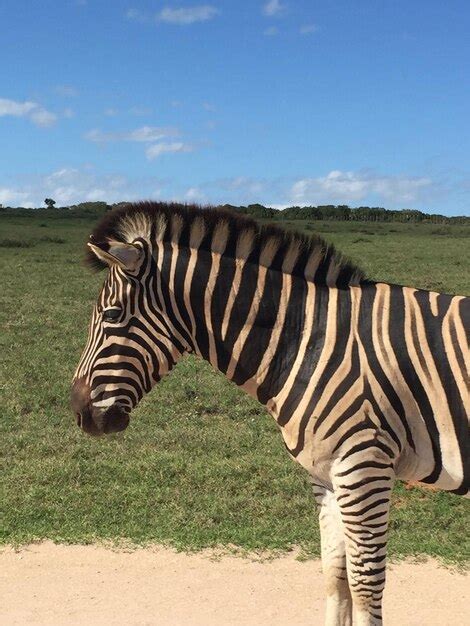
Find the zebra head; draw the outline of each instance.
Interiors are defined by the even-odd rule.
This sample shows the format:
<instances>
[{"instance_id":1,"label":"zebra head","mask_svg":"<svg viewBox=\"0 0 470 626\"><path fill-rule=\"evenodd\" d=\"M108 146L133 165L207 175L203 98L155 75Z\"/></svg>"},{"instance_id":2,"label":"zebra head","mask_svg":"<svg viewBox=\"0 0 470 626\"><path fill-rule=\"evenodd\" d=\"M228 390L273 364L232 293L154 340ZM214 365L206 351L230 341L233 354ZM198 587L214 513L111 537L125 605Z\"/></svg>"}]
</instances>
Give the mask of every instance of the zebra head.
<instances>
[{"instance_id":1,"label":"zebra head","mask_svg":"<svg viewBox=\"0 0 470 626\"><path fill-rule=\"evenodd\" d=\"M92 314L87 342L73 378L71 399L78 426L89 434L96 435L124 430L129 422L129 414L142 398L174 365L185 349L171 332L172 326L159 299L156 284L159 280L150 243L141 237L130 244L109 240L103 244L88 243L99 264L108 266L108 273Z\"/></svg>"}]
</instances>

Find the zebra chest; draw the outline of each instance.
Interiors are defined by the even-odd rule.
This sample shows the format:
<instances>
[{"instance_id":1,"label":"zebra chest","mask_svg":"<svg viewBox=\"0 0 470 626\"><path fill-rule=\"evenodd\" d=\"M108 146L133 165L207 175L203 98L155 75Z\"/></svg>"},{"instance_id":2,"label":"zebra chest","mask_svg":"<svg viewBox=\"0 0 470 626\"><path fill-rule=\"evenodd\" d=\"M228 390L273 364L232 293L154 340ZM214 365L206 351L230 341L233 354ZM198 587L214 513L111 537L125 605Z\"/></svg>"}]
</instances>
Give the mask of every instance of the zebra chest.
<instances>
[{"instance_id":1,"label":"zebra chest","mask_svg":"<svg viewBox=\"0 0 470 626\"><path fill-rule=\"evenodd\" d=\"M351 393L352 400L346 394L344 402L340 401L330 410L328 403L321 397L312 411L306 410L298 416L294 413L291 419L281 426L281 433L290 456L323 484L329 486L332 467L350 450L358 446L364 449L375 450L375 442L393 449L395 445L388 432L374 412L373 407L364 393Z\"/></svg>"},{"instance_id":2,"label":"zebra chest","mask_svg":"<svg viewBox=\"0 0 470 626\"><path fill-rule=\"evenodd\" d=\"M281 427L281 433L288 452L290 457L298 463L312 475L318 476L320 473L326 480L329 476L331 466L334 460L331 443L315 435L315 424L318 419L314 416L298 420L292 420L286 425Z\"/></svg>"}]
</instances>

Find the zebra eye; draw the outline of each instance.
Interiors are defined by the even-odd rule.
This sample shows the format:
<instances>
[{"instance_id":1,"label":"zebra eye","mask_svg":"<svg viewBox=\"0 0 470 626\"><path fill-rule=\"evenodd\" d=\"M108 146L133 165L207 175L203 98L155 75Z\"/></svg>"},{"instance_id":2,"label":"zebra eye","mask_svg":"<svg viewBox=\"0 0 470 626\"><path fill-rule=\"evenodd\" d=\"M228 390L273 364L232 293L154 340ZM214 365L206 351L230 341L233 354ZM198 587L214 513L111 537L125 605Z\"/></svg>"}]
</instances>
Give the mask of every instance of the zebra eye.
<instances>
[{"instance_id":1,"label":"zebra eye","mask_svg":"<svg viewBox=\"0 0 470 626\"><path fill-rule=\"evenodd\" d=\"M103 311L103 320L106 322L114 322L118 320L121 315L122 311L121 310L116 308L111 308L113 309L108 309Z\"/></svg>"}]
</instances>

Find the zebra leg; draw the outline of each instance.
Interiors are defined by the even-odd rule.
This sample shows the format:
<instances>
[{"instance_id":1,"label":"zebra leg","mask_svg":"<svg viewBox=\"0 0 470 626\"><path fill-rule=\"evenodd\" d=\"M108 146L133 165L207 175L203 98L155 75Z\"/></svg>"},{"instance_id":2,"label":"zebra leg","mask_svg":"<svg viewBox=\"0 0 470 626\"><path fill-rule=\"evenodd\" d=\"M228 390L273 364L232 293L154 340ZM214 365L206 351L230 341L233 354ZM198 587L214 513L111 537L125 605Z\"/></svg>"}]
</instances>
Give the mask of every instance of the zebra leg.
<instances>
[{"instance_id":1,"label":"zebra leg","mask_svg":"<svg viewBox=\"0 0 470 626\"><path fill-rule=\"evenodd\" d=\"M333 492L319 485L313 483L314 496L320 508L319 518L321 535L321 549L323 573L326 581L327 598L326 609L326 626L352 626L352 602L347 579L345 546L340 511Z\"/></svg>"},{"instance_id":2,"label":"zebra leg","mask_svg":"<svg viewBox=\"0 0 470 626\"><path fill-rule=\"evenodd\" d=\"M391 491L394 479L394 473L390 457L375 449L369 457L364 449L360 461L355 461L351 464L352 457L348 457L347 463L341 464L335 468L333 483L334 491L340 511L344 531L348 579L353 603L354 626L380 626L382 622L382 597L385 584L387 538Z\"/></svg>"}]
</instances>

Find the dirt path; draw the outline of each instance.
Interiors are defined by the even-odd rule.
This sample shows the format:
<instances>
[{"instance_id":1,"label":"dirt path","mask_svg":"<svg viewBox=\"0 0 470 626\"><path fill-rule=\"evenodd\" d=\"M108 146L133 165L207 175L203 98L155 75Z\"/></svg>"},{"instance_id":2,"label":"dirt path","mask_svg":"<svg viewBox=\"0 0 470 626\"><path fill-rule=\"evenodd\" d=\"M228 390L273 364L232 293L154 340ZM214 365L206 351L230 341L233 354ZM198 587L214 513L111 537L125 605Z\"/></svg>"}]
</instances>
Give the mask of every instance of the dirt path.
<instances>
[{"instance_id":1,"label":"dirt path","mask_svg":"<svg viewBox=\"0 0 470 626\"><path fill-rule=\"evenodd\" d=\"M141 549L131 552L116 551L94 546L64 546L47 543L30 546L18 552L8 549L0 551L0 622L3 626L31 624L48 626L67 625L120 625L211 626L238 625L249 626L322 625L324 598L320 565L317 561L300 562L289 556L262 563L234 557L224 557L217 562L204 555L186 555L163 549ZM452 572L429 561L423 564L404 563L392 565L389 572L385 606L386 626L462 626L470 624L470 577Z\"/></svg>"}]
</instances>

